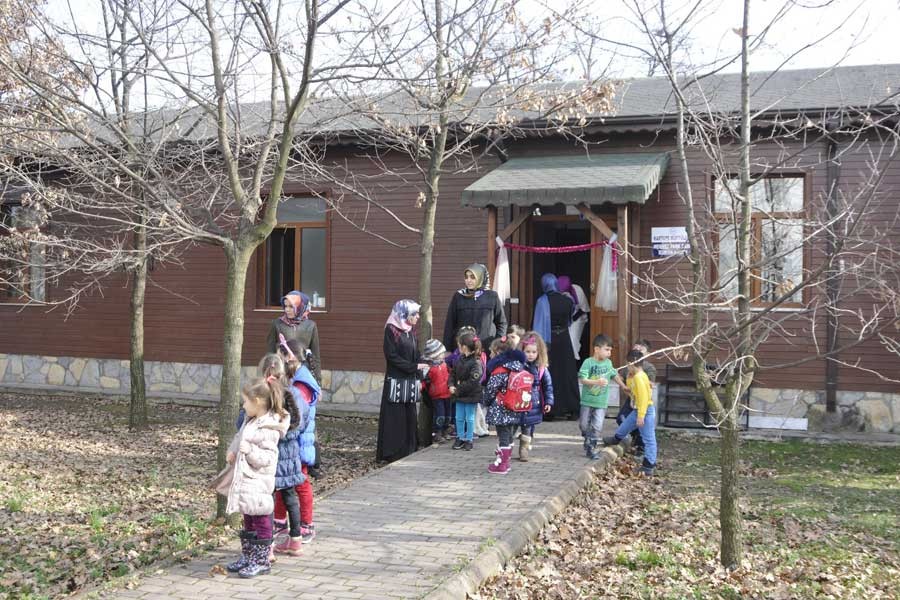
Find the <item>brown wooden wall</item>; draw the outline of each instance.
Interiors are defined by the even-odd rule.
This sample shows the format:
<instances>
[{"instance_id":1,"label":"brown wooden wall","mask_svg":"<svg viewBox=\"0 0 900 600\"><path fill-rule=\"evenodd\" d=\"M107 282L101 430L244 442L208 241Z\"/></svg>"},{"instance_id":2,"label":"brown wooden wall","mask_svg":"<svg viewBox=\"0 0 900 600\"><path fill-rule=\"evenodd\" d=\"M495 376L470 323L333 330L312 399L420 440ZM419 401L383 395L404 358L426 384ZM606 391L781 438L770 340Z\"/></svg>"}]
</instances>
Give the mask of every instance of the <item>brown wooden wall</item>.
<instances>
[{"instance_id":1,"label":"brown wooden wall","mask_svg":"<svg viewBox=\"0 0 900 600\"><path fill-rule=\"evenodd\" d=\"M335 215L330 226L330 282L327 313L314 314L322 341L325 369L382 371L382 326L395 299L418 296L418 236L402 229L382 212L372 210L366 227L408 248L399 249L362 232ZM148 360L220 363L222 336L221 314L224 295L224 263L220 248L197 245L186 251L182 266L157 266L147 290L146 321L146 356ZM38 307L0 306L0 353L128 358L129 294L124 275L108 280L100 294L84 298L68 320L61 308L50 312ZM462 271L471 261L486 261L486 211L460 207L460 191L497 164L483 164L479 172L443 176L438 218L433 276L434 324L439 338L447 305L454 291L462 286ZM679 196L681 170L674 159L659 189L641 210L640 257L649 258L650 227L684 225L687 211ZM410 174L410 184L397 176L383 175L370 181L373 195L418 227L422 211L414 206L419 192L406 162L398 158L387 161L390 167ZM270 322L278 312L256 310L256 261L248 274L244 364L254 364L261 354ZM766 344L759 357L764 367L799 359L813 348L811 334L801 324L786 323L785 331ZM640 312L640 335L660 346L669 340L686 338L689 322L679 314L643 307ZM795 367L762 372L756 381L761 386L820 390L825 386L822 360ZM673 149L669 138L637 133L608 138L590 152L659 152ZM851 363L859 358L870 368L900 372L900 361L873 342L859 346L841 358ZM843 157L841 184L848 193L859 185L867 169L868 151L862 147ZM840 389L897 391L897 387L856 369L841 368ZM883 184L885 193L875 217L886 221L897 215L900 166L895 166ZM584 152L562 141L520 142L512 148L512 156ZM691 186L698 199L706 201L708 178L703 156L692 155ZM655 270L657 284L676 287L687 266L685 262ZM354 155L347 156L356 175L380 175L380 168ZM825 167L812 170L813 193L824 193ZM343 210L360 218L364 207L360 200L347 199ZM826 150L823 144L807 148L807 162ZM759 151L759 159L777 159L778 147ZM824 344L824 321L819 322L814 333ZM866 309L866 298L861 298L849 308ZM501 209L500 228L507 212Z\"/></svg>"}]
</instances>

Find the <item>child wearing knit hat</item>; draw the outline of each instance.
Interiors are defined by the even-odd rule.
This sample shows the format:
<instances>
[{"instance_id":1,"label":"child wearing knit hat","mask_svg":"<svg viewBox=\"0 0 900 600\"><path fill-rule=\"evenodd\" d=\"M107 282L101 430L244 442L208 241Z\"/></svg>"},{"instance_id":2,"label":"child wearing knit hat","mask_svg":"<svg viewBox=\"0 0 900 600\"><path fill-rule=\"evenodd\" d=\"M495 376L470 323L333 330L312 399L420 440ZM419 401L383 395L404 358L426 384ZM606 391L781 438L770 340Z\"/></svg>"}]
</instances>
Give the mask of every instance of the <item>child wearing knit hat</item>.
<instances>
[{"instance_id":1,"label":"child wearing knit hat","mask_svg":"<svg viewBox=\"0 0 900 600\"><path fill-rule=\"evenodd\" d=\"M429 339L425 345L423 354L425 361L429 366L425 374L423 382L423 393L427 400L431 402L433 417L432 430L433 442L442 443L450 439L448 429L454 417L451 411L451 393L449 388L450 370L444 359L447 353L446 349L440 341L435 339Z\"/></svg>"}]
</instances>

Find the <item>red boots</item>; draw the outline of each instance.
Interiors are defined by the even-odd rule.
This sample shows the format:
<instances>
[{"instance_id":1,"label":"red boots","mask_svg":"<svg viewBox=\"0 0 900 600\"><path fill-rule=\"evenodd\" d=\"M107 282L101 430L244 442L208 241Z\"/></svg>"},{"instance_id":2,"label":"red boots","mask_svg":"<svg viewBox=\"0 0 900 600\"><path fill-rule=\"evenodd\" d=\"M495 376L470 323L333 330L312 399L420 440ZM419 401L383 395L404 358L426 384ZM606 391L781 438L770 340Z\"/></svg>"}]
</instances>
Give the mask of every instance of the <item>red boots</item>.
<instances>
[{"instance_id":1,"label":"red boots","mask_svg":"<svg viewBox=\"0 0 900 600\"><path fill-rule=\"evenodd\" d=\"M488 471L493 474L497 474L506 475L510 470L510 461L513 447L513 445L502 447L498 446L495 452L496 457L493 463L488 466Z\"/></svg>"}]
</instances>

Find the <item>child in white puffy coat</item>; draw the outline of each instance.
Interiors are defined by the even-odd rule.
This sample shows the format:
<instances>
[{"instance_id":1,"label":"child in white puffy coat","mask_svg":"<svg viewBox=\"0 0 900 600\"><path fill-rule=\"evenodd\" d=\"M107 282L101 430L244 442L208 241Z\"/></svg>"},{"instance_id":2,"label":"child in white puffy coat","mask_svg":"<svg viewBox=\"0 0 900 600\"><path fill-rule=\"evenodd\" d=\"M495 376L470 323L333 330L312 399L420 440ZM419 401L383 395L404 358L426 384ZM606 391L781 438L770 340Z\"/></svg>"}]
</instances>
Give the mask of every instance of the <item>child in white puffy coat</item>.
<instances>
[{"instance_id":1,"label":"child in white puffy coat","mask_svg":"<svg viewBox=\"0 0 900 600\"><path fill-rule=\"evenodd\" d=\"M227 513L239 512L243 514L244 527L241 533L242 557L226 566L228 570L246 578L270 572L269 548L273 540L273 523L275 475L278 458L278 443L288 429L290 418L284 407L284 389L278 378L270 377L249 382L242 391L243 406L246 416L243 424L230 445L226 460L234 465L233 478L227 494Z\"/></svg>"}]
</instances>

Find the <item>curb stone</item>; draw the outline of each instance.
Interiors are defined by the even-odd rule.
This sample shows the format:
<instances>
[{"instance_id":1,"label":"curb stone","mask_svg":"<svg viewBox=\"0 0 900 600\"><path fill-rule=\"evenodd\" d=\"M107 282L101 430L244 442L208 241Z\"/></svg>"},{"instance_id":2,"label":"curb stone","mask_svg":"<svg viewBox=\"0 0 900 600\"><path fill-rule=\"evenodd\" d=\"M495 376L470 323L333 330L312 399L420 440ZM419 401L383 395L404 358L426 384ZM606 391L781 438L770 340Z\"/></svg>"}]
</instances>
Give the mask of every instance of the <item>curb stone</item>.
<instances>
[{"instance_id":1,"label":"curb stone","mask_svg":"<svg viewBox=\"0 0 900 600\"><path fill-rule=\"evenodd\" d=\"M507 562L521 552L553 518L565 509L578 493L588 486L594 474L605 470L614 462L623 456L627 443L604 448L600 458L587 464L571 479L564 483L558 491L505 533L489 548L479 553L459 572L445 580L435 588L423 596L424 600L465 600L470 594L474 594L486 580L496 575Z\"/></svg>"}]
</instances>

